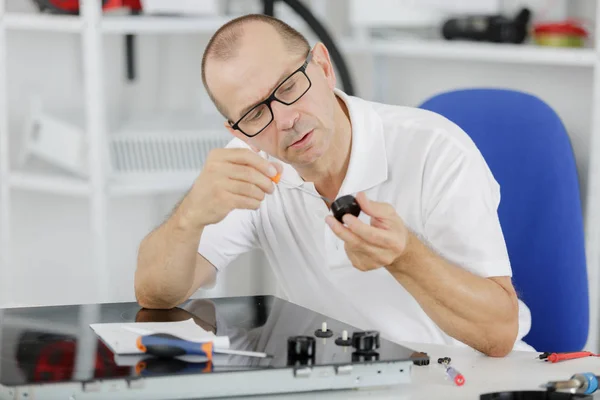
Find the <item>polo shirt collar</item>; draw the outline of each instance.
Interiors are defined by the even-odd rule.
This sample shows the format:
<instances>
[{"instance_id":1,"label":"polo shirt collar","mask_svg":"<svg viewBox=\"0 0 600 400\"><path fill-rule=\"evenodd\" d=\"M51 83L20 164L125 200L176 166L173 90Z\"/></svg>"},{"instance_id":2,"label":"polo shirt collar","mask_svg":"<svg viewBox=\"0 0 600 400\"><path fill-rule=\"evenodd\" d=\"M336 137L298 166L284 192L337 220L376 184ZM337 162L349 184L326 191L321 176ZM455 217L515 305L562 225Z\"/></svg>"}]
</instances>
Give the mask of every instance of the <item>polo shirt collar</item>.
<instances>
[{"instance_id":1,"label":"polo shirt collar","mask_svg":"<svg viewBox=\"0 0 600 400\"><path fill-rule=\"evenodd\" d=\"M387 156L382 122L380 116L375 112L367 101L348 95L338 89L334 89L335 94L346 104L350 118L352 130L352 138L351 153L347 173L339 192L338 197L349 194L356 194L378 185L387 180L388 174ZM283 163L282 179L292 184L299 185L306 183L291 165Z\"/></svg>"}]
</instances>

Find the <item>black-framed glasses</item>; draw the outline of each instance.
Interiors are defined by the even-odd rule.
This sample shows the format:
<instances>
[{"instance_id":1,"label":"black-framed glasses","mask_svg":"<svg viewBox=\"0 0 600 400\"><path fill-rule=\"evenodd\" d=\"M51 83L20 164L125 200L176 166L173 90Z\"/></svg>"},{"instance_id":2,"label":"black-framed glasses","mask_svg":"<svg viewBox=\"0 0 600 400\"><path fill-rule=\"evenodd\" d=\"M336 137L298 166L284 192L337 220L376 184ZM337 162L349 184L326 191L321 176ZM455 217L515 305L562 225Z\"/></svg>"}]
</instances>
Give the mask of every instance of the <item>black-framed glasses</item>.
<instances>
[{"instance_id":1,"label":"black-framed glasses","mask_svg":"<svg viewBox=\"0 0 600 400\"><path fill-rule=\"evenodd\" d=\"M240 131L245 135L249 137L254 137L264 130L273 120L273 112L271 106L271 101L277 101L285 105L291 105L300 99L311 87L311 81L306 73L306 69L312 58L312 52L309 53L302 66L291 74L280 84L273 91L268 98L255 106L247 112L236 122L228 121L232 128Z\"/></svg>"}]
</instances>

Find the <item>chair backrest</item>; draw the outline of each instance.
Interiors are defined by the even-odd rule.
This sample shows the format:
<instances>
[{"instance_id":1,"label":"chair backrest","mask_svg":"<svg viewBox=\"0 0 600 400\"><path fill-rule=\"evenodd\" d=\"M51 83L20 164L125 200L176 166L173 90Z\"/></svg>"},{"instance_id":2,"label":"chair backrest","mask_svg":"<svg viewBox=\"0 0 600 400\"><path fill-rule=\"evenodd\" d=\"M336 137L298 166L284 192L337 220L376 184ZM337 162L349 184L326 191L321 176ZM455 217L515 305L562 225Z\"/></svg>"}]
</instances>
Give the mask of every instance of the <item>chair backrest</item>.
<instances>
[{"instance_id":1,"label":"chair backrest","mask_svg":"<svg viewBox=\"0 0 600 400\"><path fill-rule=\"evenodd\" d=\"M513 281L519 296L530 308L532 315L532 328L524 340L540 351L559 352L581 350L586 344L589 326L589 305L583 222L577 170L569 137L559 117L546 103L532 95L512 90L480 88L471 88L442 93L425 101L420 107L441 114L465 130L480 150L501 188L499 216L506 242L513 271Z\"/></svg>"}]
</instances>

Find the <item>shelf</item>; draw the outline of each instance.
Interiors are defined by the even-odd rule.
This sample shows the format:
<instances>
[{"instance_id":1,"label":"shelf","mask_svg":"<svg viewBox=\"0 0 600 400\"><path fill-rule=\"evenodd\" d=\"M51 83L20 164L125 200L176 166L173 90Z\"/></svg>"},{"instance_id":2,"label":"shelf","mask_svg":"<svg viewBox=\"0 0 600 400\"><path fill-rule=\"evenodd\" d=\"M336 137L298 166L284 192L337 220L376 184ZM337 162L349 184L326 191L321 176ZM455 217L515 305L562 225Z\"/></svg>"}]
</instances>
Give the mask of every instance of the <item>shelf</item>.
<instances>
[{"instance_id":1,"label":"shelf","mask_svg":"<svg viewBox=\"0 0 600 400\"><path fill-rule=\"evenodd\" d=\"M184 17L154 16L145 16L119 16L103 17L101 24L101 28L103 32L108 34L149 33L211 33L234 17L213 16L215 17Z\"/></svg>"},{"instance_id":2,"label":"shelf","mask_svg":"<svg viewBox=\"0 0 600 400\"><path fill-rule=\"evenodd\" d=\"M110 196L119 197L135 195L168 194L166 193L185 193L191 186L199 174L179 173L176 175L166 175L145 176L138 179L118 180L111 180L109 176L108 192ZM25 190L80 197L85 196L89 196L91 193L89 182L66 176L55 174L54 175L19 171L9 173L9 184L11 188Z\"/></svg>"},{"instance_id":3,"label":"shelf","mask_svg":"<svg viewBox=\"0 0 600 400\"><path fill-rule=\"evenodd\" d=\"M83 26L83 20L77 16L63 15L31 14L27 13L7 13L4 17L4 21L6 25L7 29L15 30L34 31L68 32L75 33L80 32Z\"/></svg>"},{"instance_id":4,"label":"shelf","mask_svg":"<svg viewBox=\"0 0 600 400\"><path fill-rule=\"evenodd\" d=\"M212 33L233 17L216 16L198 17L152 16L105 16L101 20L101 29L104 34L151 33ZM81 32L84 25L82 18L78 16L24 13L7 13L4 18L7 28L12 30L35 31L66 32L76 33Z\"/></svg>"},{"instance_id":5,"label":"shelf","mask_svg":"<svg viewBox=\"0 0 600 400\"><path fill-rule=\"evenodd\" d=\"M130 180L121 182L115 181L109 184L109 196L116 197L158 194L169 194L184 193L189 190L199 174L181 173L177 173L177 175L146 177L143 179Z\"/></svg>"},{"instance_id":6,"label":"shelf","mask_svg":"<svg viewBox=\"0 0 600 400\"><path fill-rule=\"evenodd\" d=\"M347 52L366 52L376 55L401 56L430 59L466 60L474 61L542 65L572 66L589 67L594 66L597 59L595 50L586 48L556 48L544 47L526 44L522 45L466 42L435 40L395 40L373 39L364 44L354 40L343 40L340 47Z\"/></svg>"},{"instance_id":7,"label":"shelf","mask_svg":"<svg viewBox=\"0 0 600 400\"><path fill-rule=\"evenodd\" d=\"M9 172L9 185L13 188L57 194L80 196L86 196L91 192L88 182L71 177L54 174L47 174L28 172L20 172Z\"/></svg>"}]
</instances>

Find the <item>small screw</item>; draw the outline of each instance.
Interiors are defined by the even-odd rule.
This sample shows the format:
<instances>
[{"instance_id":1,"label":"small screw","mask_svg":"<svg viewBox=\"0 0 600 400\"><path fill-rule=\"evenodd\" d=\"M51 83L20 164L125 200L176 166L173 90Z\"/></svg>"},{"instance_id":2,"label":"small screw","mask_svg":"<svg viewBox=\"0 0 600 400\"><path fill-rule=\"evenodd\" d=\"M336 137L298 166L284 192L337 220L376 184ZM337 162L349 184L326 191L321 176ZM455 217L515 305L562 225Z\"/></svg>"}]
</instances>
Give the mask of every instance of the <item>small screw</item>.
<instances>
[{"instance_id":1,"label":"small screw","mask_svg":"<svg viewBox=\"0 0 600 400\"><path fill-rule=\"evenodd\" d=\"M322 323L322 328L315 331L315 336L322 338L328 338L332 336L333 334L333 332L329 329L327 327L327 323L325 322Z\"/></svg>"},{"instance_id":2,"label":"small screw","mask_svg":"<svg viewBox=\"0 0 600 400\"><path fill-rule=\"evenodd\" d=\"M345 329L342 333L342 337L337 338L335 342L336 345L341 346L349 346L353 343L352 342L350 338L348 338L348 333Z\"/></svg>"}]
</instances>

